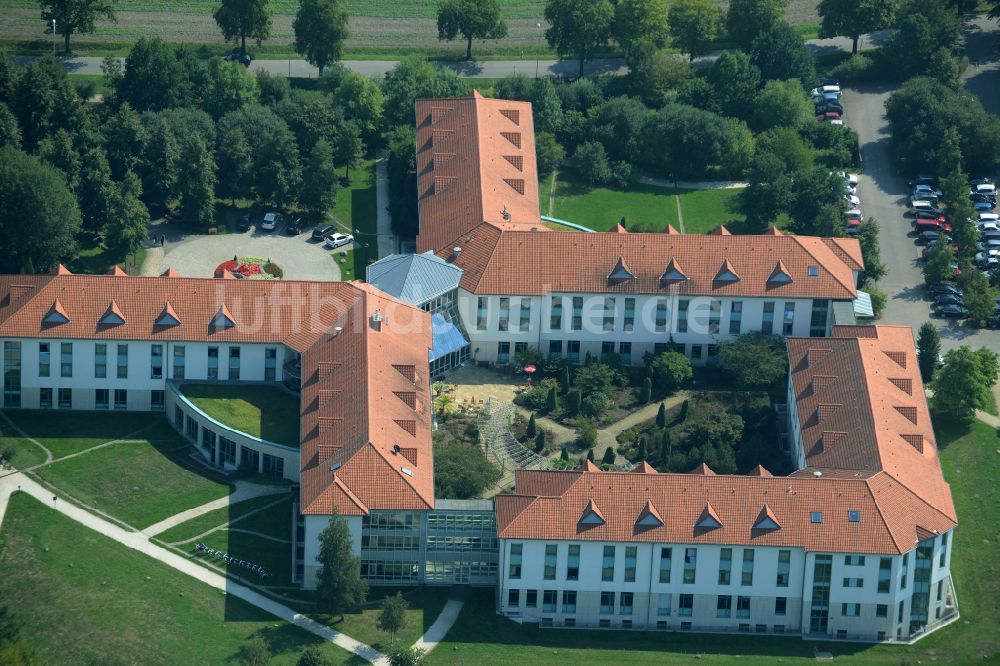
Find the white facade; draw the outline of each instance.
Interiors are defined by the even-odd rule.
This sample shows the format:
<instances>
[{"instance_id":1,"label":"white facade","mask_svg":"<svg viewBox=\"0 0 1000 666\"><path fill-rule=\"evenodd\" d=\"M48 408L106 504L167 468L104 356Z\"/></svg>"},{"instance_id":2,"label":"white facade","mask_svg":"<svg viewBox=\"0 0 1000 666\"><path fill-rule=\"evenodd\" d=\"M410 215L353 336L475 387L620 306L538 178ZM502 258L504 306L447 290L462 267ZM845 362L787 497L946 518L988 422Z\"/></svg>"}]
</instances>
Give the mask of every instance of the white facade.
<instances>
[{"instance_id":1,"label":"white facade","mask_svg":"<svg viewBox=\"0 0 1000 666\"><path fill-rule=\"evenodd\" d=\"M729 341L741 334L760 331L786 336L829 336L832 325L832 302L824 299L719 298L674 293L661 295L623 294L550 293L543 296L478 296L460 288L458 304L464 324L471 337L474 360L503 364L512 361L521 345L537 348L544 357L561 357L581 363L588 352L599 358L603 352L612 351L621 355L626 364L641 365L643 355L671 342L681 346L685 354L695 363L705 362L714 355L714 345Z\"/></svg>"},{"instance_id":2,"label":"white facade","mask_svg":"<svg viewBox=\"0 0 1000 666\"><path fill-rule=\"evenodd\" d=\"M500 539L498 611L505 616L547 626L564 626L763 633L792 633L810 637L870 641L909 640L926 630L912 622L916 550L902 556L829 554L829 583L816 579L818 554L795 548L625 542L606 542ZM928 595L928 628L954 616L954 596L949 573L951 533L934 539ZM884 558L891 567L887 572L880 571ZM825 612L825 625L818 624Z\"/></svg>"}]
</instances>

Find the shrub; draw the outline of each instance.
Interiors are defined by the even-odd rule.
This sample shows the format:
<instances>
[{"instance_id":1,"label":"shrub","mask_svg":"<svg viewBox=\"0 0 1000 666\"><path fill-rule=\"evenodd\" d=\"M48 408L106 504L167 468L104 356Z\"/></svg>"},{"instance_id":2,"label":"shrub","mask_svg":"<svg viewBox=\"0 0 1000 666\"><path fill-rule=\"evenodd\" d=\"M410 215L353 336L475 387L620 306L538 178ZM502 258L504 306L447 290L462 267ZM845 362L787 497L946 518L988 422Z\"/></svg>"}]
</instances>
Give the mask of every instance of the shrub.
<instances>
[{"instance_id":1,"label":"shrub","mask_svg":"<svg viewBox=\"0 0 1000 666\"><path fill-rule=\"evenodd\" d=\"M652 390L652 382L650 378L646 377L637 393L637 399L639 403L644 405L650 401Z\"/></svg>"},{"instance_id":2,"label":"shrub","mask_svg":"<svg viewBox=\"0 0 1000 666\"><path fill-rule=\"evenodd\" d=\"M685 355L678 352L665 352L654 357L650 363L653 384L661 391L672 391L693 377L693 371L690 362Z\"/></svg>"},{"instance_id":3,"label":"shrub","mask_svg":"<svg viewBox=\"0 0 1000 666\"><path fill-rule=\"evenodd\" d=\"M832 68L829 72L829 76L839 79L843 83L847 83L867 81L873 79L876 71L872 66L873 62L871 58L860 54L856 54Z\"/></svg>"},{"instance_id":4,"label":"shrub","mask_svg":"<svg viewBox=\"0 0 1000 666\"><path fill-rule=\"evenodd\" d=\"M601 461L602 466L607 465L613 465L615 460L615 453L612 447L608 446L605 450Z\"/></svg>"},{"instance_id":5,"label":"shrub","mask_svg":"<svg viewBox=\"0 0 1000 666\"><path fill-rule=\"evenodd\" d=\"M665 404L661 402L656 416L656 425L659 429L665 427L666 423L666 411Z\"/></svg>"},{"instance_id":6,"label":"shrub","mask_svg":"<svg viewBox=\"0 0 1000 666\"><path fill-rule=\"evenodd\" d=\"M546 441L544 431L538 431L535 440L535 444L534 448L535 452L541 453L544 450Z\"/></svg>"},{"instance_id":7,"label":"shrub","mask_svg":"<svg viewBox=\"0 0 1000 666\"><path fill-rule=\"evenodd\" d=\"M873 286L868 286L867 291L871 297L872 307L874 312L875 318L879 318L887 305L888 297L885 292Z\"/></svg>"},{"instance_id":8,"label":"shrub","mask_svg":"<svg viewBox=\"0 0 1000 666\"><path fill-rule=\"evenodd\" d=\"M537 432L536 427L535 415L531 414L527 425L526 432L526 438L534 438Z\"/></svg>"},{"instance_id":9,"label":"shrub","mask_svg":"<svg viewBox=\"0 0 1000 666\"><path fill-rule=\"evenodd\" d=\"M548 394L548 390L545 386L539 385L532 388L522 393L515 398L514 402L519 405L533 411L539 411L544 409Z\"/></svg>"},{"instance_id":10,"label":"shrub","mask_svg":"<svg viewBox=\"0 0 1000 666\"><path fill-rule=\"evenodd\" d=\"M582 447L591 449L596 445L597 439L597 430L592 420L580 418L577 422L576 429L578 437L577 441Z\"/></svg>"},{"instance_id":11,"label":"shrub","mask_svg":"<svg viewBox=\"0 0 1000 666\"><path fill-rule=\"evenodd\" d=\"M610 405L610 401L607 395L601 392L596 392L588 395L582 399L581 410L585 415L595 418L599 417L607 410Z\"/></svg>"},{"instance_id":12,"label":"shrub","mask_svg":"<svg viewBox=\"0 0 1000 666\"><path fill-rule=\"evenodd\" d=\"M470 442L476 444L479 442L479 428L477 423L470 423L465 426L464 433L465 438Z\"/></svg>"},{"instance_id":13,"label":"shrub","mask_svg":"<svg viewBox=\"0 0 1000 666\"><path fill-rule=\"evenodd\" d=\"M564 395L568 393L571 385L570 379L569 366L563 365L559 376L560 392Z\"/></svg>"},{"instance_id":14,"label":"shrub","mask_svg":"<svg viewBox=\"0 0 1000 666\"><path fill-rule=\"evenodd\" d=\"M265 263L264 270L265 272L277 278L283 278L283 272L281 268L276 264L272 262Z\"/></svg>"},{"instance_id":15,"label":"shrub","mask_svg":"<svg viewBox=\"0 0 1000 666\"><path fill-rule=\"evenodd\" d=\"M567 394L565 402L566 411L571 415L575 416L580 411L581 405L581 393L578 391L572 391Z\"/></svg>"}]
</instances>

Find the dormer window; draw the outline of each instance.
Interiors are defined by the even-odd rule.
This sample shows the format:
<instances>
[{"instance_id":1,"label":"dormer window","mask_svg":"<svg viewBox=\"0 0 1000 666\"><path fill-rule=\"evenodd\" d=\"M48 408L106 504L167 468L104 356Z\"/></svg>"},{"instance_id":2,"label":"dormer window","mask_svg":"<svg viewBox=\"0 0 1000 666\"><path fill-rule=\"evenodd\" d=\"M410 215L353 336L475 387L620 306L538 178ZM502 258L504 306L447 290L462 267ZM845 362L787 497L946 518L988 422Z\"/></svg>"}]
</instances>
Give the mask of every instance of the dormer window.
<instances>
[{"instance_id":1,"label":"dormer window","mask_svg":"<svg viewBox=\"0 0 1000 666\"><path fill-rule=\"evenodd\" d=\"M716 283L726 284L737 283L741 279L734 269L729 260L727 258L720 267L713 281Z\"/></svg>"},{"instance_id":2,"label":"dormer window","mask_svg":"<svg viewBox=\"0 0 1000 666\"><path fill-rule=\"evenodd\" d=\"M818 277L819 273L819 269L818 266L808 266L807 271L808 276L813 277Z\"/></svg>"},{"instance_id":3,"label":"dormer window","mask_svg":"<svg viewBox=\"0 0 1000 666\"><path fill-rule=\"evenodd\" d=\"M169 327L180 325L181 323L177 314L169 301L168 301L158 317L154 323L156 326Z\"/></svg>"},{"instance_id":4,"label":"dormer window","mask_svg":"<svg viewBox=\"0 0 1000 666\"><path fill-rule=\"evenodd\" d=\"M99 321L99 324L105 326L117 326L125 323L125 319L123 314L115 301L112 300L108 308Z\"/></svg>"},{"instance_id":5,"label":"dormer window","mask_svg":"<svg viewBox=\"0 0 1000 666\"><path fill-rule=\"evenodd\" d=\"M43 317L42 322L44 324L55 325L69 323L70 319L68 316L59 299L56 299L47 314Z\"/></svg>"},{"instance_id":6,"label":"dormer window","mask_svg":"<svg viewBox=\"0 0 1000 666\"><path fill-rule=\"evenodd\" d=\"M849 522L854 523L860 523L860 510L848 510L848 516Z\"/></svg>"},{"instance_id":7,"label":"dormer window","mask_svg":"<svg viewBox=\"0 0 1000 666\"><path fill-rule=\"evenodd\" d=\"M624 261L623 257L619 256L617 261L611 272L609 274L607 280L610 286L621 284L635 279L636 276L630 271Z\"/></svg>"},{"instance_id":8,"label":"dormer window","mask_svg":"<svg viewBox=\"0 0 1000 666\"><path fill-rule=\"evenodd\" d=\"M686 281L688 277L683 271L676 260L672 258L660 278L660 286L663 287L680 282Z\"/></svg>"},{"instance_id":9,"label":"dormer window","mask_svg":"<svg viewBox=\"0 0 1000 666\"><path fill-rule=\"evenodd\" d=\"M653 504L647 500L646 504L640 513L635 524L637 528L653 528L662 527L664 524Z\"/></svg>"},{"instance_id":10,"label":"dormer window","mask_svg":"<svg viewBox=\"0 0 1000 666\"><path fill-rule=\"evenodd\" d=\"M722 527L721 520L709 502L703 510L698 520L695 525L696 528L707 529L714 529Z\"/></svg>"},{"instance_id":11,"label":"dormer window","mask_svg":"<svg viewBox=\"0 0 1000 666\"><path fill-rule=\"evenodd\" d=\"M813 524L822 524L823 520L823 516L821 511L814 511L810 513L810 522Z\"/></svg>"},{"instance_id":12,"label":"dormer window","mask_svg":"<svg viewBox=\"0 0 1000 666\"><path fill-rule=\"evenodd\" d=\"M579 525L592 526L604 525L606 521L602 513L593 500L589 500L579 520Z\"/></svg>"},{"instance_id":13,"label":"dormer window","mask_svg":"<svg viewBox=\"0 0 1000 666\"><path fill-rule=\"evenodd\" d=\"M766 282L770 285L780 285L792 283L793 280L789 272L786 268L783 262L779 260L772 271Z\"/></svg>"},{"instance_id":14,"label":"dormer window","mask_svg":"<svg viewBox=\"0 0 1000 666\"><path fill-rule=\"evenodd\" d=\"M226 305L222 305L211 322L211 327L217 331L226 330L235 327L235 321L231 313Z\"/></svg>"},{"instance_id":15,"label":"dormer window","mask_svg":"<svg viewBox=\"0 0 1000 666\"><path fill-rule=\"evenodd\" d=\"M770 507L765 504L761 509L753 525L753 529L760 530L779 530L781 527Z\"/></svg>"}]
</instances>

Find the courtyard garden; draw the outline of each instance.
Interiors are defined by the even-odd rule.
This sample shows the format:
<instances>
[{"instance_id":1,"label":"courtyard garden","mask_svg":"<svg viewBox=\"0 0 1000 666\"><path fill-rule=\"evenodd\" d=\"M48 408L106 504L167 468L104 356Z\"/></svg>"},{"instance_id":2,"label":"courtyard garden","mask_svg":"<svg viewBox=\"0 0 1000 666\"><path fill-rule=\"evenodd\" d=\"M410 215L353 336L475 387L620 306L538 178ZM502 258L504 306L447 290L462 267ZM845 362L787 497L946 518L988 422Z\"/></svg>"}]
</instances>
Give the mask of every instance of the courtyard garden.
<instances>
[{"instance_id":1,"label":"courtyard garden","mask_svg":"<svg viewBox=\"0 0 1000 666\"><path fill-rule=\"evenodd\" d=\"M433 434L435 494L439 497L454 499L480 498L500 480L501 470L487 457L481 444L476 411L470 407L456 404L447 385L438 381L434 386L434 406L438 427Z\"/></svg>"},{"instance_id":2,"label":"courtyard garden","mask_svg":"<svg viewBox=\"0 0 1000 666\"><path fill-rule=\"evenodd\" d=\"M274 386L241 386L218 384L184 384L181 390L185 397L206 414L216 420L234 429L254 437L297 448L300 442L299 435L300 402L297 396Z\"/></svg>"},{"instance_id":3,"label":"courtyard garden","mask_svg":"<svg viewBox=\"0 0 1000 666\"><path fill-rule=\"evenodd\" d=\"M214 271L214 278L221 278L227 271L239 279L268 280L280 279L283 275L282 269L268 258L256 257L234 257L233 259L220 263Z\"/></svg>"}]
</instances>

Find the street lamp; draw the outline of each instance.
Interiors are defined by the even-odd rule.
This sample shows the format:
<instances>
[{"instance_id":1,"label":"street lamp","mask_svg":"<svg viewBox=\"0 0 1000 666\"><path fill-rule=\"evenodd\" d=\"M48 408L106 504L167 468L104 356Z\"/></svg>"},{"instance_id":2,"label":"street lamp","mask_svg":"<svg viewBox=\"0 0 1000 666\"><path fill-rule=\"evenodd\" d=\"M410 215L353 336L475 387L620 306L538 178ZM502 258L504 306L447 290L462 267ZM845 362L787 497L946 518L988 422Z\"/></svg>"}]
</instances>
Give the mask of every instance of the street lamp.
<instances>
[{"instance_id":1,"label":"street lamp","mask_svg":"<svg viewBox=\"0 0 1000 666\"><path fill-rule=\"evenodd\" d=\"M539 61L541 45L542 30L542 26L539 21L536 25L537 29L538 27L539 35L538 46L536 52L536 63L535 78L538 78L539 65Z\"/></svg>"}]
</instances>

